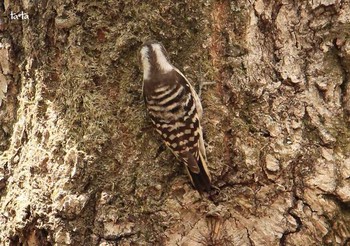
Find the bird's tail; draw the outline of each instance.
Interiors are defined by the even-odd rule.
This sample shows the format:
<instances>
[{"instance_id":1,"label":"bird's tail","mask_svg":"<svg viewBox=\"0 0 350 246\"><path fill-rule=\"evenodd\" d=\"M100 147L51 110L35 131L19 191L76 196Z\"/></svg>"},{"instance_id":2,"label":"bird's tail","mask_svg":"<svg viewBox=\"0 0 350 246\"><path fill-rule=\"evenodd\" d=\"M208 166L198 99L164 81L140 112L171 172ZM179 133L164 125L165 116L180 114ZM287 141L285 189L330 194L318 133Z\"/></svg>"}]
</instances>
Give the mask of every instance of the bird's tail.
<instances>
[{"instance_id":1,"label":"bird's tail","mask_svg":"<svg viewBox=\"0 0 350 246\"><path fill-rule=\"evenodd\" d=\"M192 183L197 190L201 192L202 191L209 191L211 188L211 177L205 159L199 151L199 161L195 160L191 154L193 161L195 161L198 167L199 168L191 168L191 165L186 165L186 169L191 179ZM192 160L188 161L191 162L191 161Z\"/></svg>"}]
</instances>

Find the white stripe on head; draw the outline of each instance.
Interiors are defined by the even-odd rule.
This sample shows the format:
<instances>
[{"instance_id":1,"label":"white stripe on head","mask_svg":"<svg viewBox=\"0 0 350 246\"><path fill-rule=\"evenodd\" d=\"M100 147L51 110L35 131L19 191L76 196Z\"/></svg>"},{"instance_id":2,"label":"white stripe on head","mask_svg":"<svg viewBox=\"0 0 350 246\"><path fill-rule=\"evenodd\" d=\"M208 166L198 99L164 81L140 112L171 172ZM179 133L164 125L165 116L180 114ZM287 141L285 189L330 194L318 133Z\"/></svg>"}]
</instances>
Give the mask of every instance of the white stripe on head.
<instances>
[{"instance_id":1,"label":"white stripe on head","mask_svg":"<svg viewBox=\"0 0 350 246\"><path fill-rule=\"evenodd\" d=\"M160 70L164 71L162 72L164 73L169 72L173 70L173 66L169 63L165 55L162 50L162 48L160 44L152 44L153 51L154 51L156 56L156 60L159 66Z\"/></svg>"},{"instance_id":2,"label":"white stripe on head","mask_svg":"<svg viewBox=\"0 0 350 246\"><path fill-rule=\"evenodd\" d=\"M149 59L149 48L146 46L142 47L142 48L140 52L141 54L141 58L143 69L143 79L146 80L150 78L151 65Z\"/></svg>"}]
</instances>

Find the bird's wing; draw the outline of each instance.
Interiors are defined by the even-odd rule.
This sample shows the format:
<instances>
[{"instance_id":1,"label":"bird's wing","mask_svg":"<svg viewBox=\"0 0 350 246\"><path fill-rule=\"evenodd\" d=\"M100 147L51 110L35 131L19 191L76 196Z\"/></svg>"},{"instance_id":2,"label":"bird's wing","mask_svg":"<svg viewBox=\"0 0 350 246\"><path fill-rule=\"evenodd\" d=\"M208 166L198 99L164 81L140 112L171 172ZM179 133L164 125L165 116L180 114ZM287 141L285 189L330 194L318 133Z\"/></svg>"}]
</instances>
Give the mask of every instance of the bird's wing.
<instances>
[{"instance_id":1,"label":"bird's wing","mask_svg":"<svg viewBox=\"0 0 350 246\"><path fill-rule=\"evenodd\" d=\"M201 119L203 114L203 109L201 103L201 102L198 95L191 84L189 82L185 76L176 68L174 66L174 69L184 80L189 86L190 90L195 102L197 112L199 119Z\"/></svg>"}]
</instances>

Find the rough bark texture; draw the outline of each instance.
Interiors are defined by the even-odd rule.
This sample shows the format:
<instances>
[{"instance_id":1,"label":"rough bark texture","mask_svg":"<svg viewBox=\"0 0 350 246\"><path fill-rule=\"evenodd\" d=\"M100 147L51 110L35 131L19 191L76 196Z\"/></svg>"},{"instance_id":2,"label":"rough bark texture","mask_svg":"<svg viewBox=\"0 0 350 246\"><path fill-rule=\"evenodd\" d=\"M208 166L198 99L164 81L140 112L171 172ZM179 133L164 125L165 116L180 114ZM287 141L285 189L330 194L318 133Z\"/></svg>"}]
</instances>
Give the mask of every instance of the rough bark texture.
<instances>
[{"instance_id":1,"label":"rough bark texture","mask_svg":"<svg viewBox=\"0 0 350 246\"><path fill-rule=\"evenodd\" d=\"M1 19L0 76L0 220L0 245L299 245L350 245L350 11L349 0L319 0L297 1L290 0L214 1L205 0L161 1L35 1L4 1ZM202 95L205 116L203 122L210 166L217 191L201 196L193 189L182 167L168 150L156 156L160 141L150 126L141 97L141 74L138 55L140 44L148 38L162 41L175 65L196 85L201 81L214 81L215 85L206 87ZM10 20L11 11L28 13L29 20Z\"/></svg>"}]
</instances>

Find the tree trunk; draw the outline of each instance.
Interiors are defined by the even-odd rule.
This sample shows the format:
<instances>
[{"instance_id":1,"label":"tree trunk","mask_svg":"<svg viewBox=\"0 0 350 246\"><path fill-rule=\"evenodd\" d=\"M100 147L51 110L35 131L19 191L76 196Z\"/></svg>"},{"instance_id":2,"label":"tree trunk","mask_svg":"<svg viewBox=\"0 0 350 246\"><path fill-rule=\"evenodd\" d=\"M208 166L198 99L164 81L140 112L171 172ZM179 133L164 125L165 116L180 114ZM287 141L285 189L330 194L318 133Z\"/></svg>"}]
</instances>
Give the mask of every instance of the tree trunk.
<instances>
[{"instance_id":1,"label":"tree trunk","mask_svg":"<svg viewBox=\"0 0 350 246\"><path fill-rule=\"evenodd\" d=\"M263 0L213 1L204 0L162 1L33 1L3 1L0 25L0 168L0 243L7 245L350 245L350 38L350 4L348 0L278 1ZM139 48L148 38L163 42L173 63L197 86L201 82L216 82L204 88L201 98L204 109L203 125L209 164L215 188L212 192L201 195L192 187L183 167L168 150L157 153L161 142L152 128L141 96L142 76L139 61Z\"/></svg>"}]
</instances>

